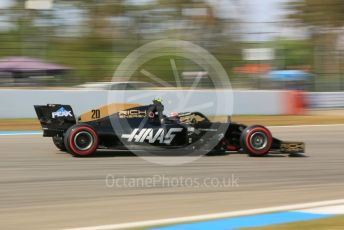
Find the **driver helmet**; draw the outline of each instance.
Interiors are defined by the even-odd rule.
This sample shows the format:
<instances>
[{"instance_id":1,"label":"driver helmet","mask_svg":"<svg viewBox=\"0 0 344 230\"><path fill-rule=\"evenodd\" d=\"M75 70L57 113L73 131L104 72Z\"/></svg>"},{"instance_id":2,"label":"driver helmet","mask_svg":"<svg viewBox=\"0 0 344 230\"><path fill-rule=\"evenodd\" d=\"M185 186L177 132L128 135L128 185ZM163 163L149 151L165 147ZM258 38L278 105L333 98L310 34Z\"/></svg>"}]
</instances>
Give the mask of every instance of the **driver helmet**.
<instances>
[{"instance_id":1,"label":"driver helmet","mask_svg":"<svg viewBox=\"0 0 344 230\"><path fill-rule=\"evenodd\" d=\"M155 98L154 100L153 98L153 103L158 103L162 104L162 99L160 98Z\"/></svg>"}]
</instances>

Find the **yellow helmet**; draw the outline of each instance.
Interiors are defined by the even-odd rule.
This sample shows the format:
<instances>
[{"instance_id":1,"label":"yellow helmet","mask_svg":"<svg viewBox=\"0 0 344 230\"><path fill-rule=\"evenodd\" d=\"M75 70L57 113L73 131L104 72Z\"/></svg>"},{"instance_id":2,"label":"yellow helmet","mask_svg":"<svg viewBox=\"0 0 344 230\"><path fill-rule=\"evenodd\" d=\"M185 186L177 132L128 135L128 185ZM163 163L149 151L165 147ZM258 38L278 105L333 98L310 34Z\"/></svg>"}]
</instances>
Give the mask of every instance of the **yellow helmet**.
<instances>
[{"instance_id":1,"label":"yellow helmet","mask_svg":"<svg viewBox=\"0 0 344 230\"><path fill-rule=\"evenodd\" d=\"M156 98L153 100L153 104L155 102L162 103L162 99L160 98Z\"/></svg>"}]
</instances>

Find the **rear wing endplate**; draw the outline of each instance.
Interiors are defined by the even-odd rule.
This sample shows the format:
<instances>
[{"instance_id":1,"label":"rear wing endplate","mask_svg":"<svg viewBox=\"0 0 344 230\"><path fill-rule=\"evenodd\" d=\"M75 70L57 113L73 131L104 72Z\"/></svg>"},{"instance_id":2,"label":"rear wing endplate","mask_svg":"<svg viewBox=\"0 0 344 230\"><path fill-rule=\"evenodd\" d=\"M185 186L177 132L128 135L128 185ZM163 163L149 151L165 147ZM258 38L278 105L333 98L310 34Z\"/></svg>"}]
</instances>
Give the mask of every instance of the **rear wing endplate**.
<instances>
[{"instance_id":1,"label":"rear wing endplate","mask_svg":"<svg viewBox=\"0 0 344 230\"><path fill-rule=\"evenodd\" d=\"M35 105L34 107L38 118L42 127L43 131L43 136L51 136L62 135L70 127L76 123L75 116L72 109L70 105L52 104L48 104L46 105Z\"/></svg>"}]
</instances>

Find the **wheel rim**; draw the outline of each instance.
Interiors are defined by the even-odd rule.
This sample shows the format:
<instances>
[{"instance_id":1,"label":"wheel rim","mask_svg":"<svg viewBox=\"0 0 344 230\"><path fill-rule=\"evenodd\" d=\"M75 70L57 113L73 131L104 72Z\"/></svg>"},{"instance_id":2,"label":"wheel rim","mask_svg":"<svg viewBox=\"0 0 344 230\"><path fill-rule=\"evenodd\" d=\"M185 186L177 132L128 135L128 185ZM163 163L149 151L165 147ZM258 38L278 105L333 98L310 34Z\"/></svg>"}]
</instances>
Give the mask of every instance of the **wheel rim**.
<instances>
[{"instance_id":1,"label":"wheel rim","mask_svg":"<svg viewBox=\"0 0 344 230\"><path fill-rule=\"evenodd\" d=\"M93 136L88 132L84 131L81 131L76 134L73 141L75 146L78 150L83 151L90 149L92 147L94 140Z\"/></svg>"},{"instance_id":2,"label":"wheel rim","mask_svg":"<svg viewBox=\"0 0 344 230\"><path fill-rule=\"evenodd\" d=\"M256 132L252 134L250 138L250 145L256 150L261 150L265 148L268 144L268 138L266 134L262 132Z\"/></svg>"}]
</instances>

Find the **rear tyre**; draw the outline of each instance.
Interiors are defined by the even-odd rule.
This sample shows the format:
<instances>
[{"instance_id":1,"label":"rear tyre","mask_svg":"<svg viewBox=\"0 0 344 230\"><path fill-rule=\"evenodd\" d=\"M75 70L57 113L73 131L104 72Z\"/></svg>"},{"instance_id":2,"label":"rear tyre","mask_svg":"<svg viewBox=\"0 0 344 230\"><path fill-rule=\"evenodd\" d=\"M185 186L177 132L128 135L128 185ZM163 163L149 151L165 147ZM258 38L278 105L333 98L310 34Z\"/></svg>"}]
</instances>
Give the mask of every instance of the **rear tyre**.
<instances>
[{"instance_id":1,"label":"rear tyre","mask_svg":"<svg viewBox=\"0 0 344 230\"><path fill-rule=\"evenodd\" d=\"M260 157L265 155L270 151L272 144L272 137L271 133L267 128L263 126L255 125L256 126L251 126L246 128L242 133L240 139L241 146L245 152L251 156L256 157Z\"/></svg>"},{"instance_id":2,"label":"rear tyre","mask_svg":"<svg viewBox=\"0 0 344 230\"><path fill-rule=\"evenodd\" d=\"M52 139L54 144L58 149L62 151L66 151L67 150L65 145L64 142L64 138L59 136L53 136Z\"/></svg>"},{"instance_id":3,"label":"rear tyre","mask_svg":"<svg viewBox=\"0 0 344 230\"><path fill-rule=\"evenodd\" d=\"M82 157L90 156L91 155L97 150L98 146L99 140L98 136L96 132L91 126L85 124L81 124L79 125L75 125L69 128L66 133L64 140L64 143L66 147L68 152L72 154L73 156Z\"/></svg>"}]
</instances>

